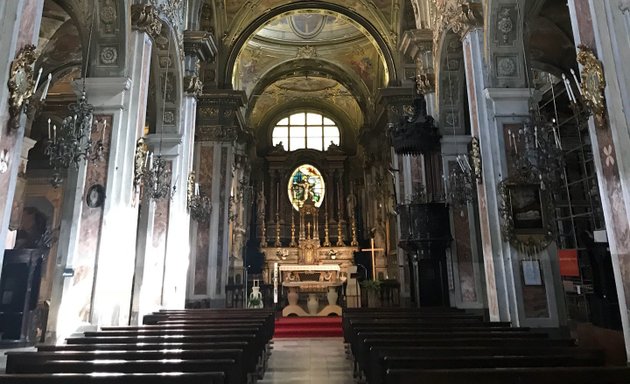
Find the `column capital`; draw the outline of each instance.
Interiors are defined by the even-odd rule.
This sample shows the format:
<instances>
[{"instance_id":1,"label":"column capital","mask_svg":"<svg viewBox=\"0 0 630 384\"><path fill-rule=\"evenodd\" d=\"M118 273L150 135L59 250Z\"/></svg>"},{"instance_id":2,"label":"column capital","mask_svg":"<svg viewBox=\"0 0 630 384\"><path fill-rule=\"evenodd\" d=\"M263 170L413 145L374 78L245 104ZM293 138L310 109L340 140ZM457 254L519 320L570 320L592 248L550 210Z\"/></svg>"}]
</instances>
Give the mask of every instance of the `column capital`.
<instances>
[{"instance_id":1,"label":"column capital","mask_svg":"<svg viewBox=\"0 0 630 384\"><path fill-rule=\"evenodd\" d=\"M202 61L211 61L216 55L218 51L216 43L214 40L214 36L209 32L205 31L198 31L188 30L183 33L184 39L184 48L186 55L194 55Z\"/></svg>"},{"instance_id":2,"label":"column capital","mask_svg":"<svg viewBox=\"0 0 630 384\"><path fill-rule=\"evenodd\" d=\"M433 31L428 29L414 29L404 31L399 48L400 52L414 60L415 60L420 53L427 52L431 52L433 48Z\"/></svg>"},{"instance_id":3,"label":"column capital","mask_svg":"<svg viewBox=\"0 0 630 384\"><path fill-rule=\"evenodd\" d=\"M122 77L89 77L85 79L85 86L88 101L96 108L115 108L122 108L126 105L125 93L130 90L133 82L130 78ZM81 96L82 86L82 79L78 79L73 82L73 87L77 96Z\"/></svg>"},{"instance_id":4,"label":"column capital","mask_svg":"<svg viewBox=\"0 0 630 384\"><path fill-rule=\"evenodd\" d=\"M533 95L533 90L526 88L487 88L483 91L486 98L487 99L493 102L494 106L495 117L503 116L508 117L529 116L529 101ZM510 111L510 115L501 115L502 111Z\"/></svg>"},{"instance_id":5,"label":"column capital","mask_svg":"<svg viewBox=\"0 0 630 384\"><path fill-rule=\"evenodd\" d=\"M131 26L133 30L135 30L146 33L155 40L160 35L162 28L162 20L160 19L158 10L153 5L139 4L135 4L131 6Z\"/></svg>"},{"instance_id":6,"label":"column capital","mask_svg":"<svg viewBox=\"0 0 630 384\"><path fill-rule=\"evenodd\" d=\"M465 0L447 0L438 3L436 11L437 18L433 32L433 45L434 51L439 46L439 42L442 36L447 30L451 30L461 37L465 36L468 31L474 28L482 27L484 22L483 13L483 8L481 2Z\"/></svg>"},{"instance_id":7,"label":"column capital","mask_svg":"<svg viewBox=\"0 0 630 384\"><path fill-rule=\"evenodd\" d=\"M161 154L166 160L171 160L178 156L179 152L180 145L182 142L182 135L175 133L154 133L146 136L145 141L149 148L153 149L154 152L161 147Z\"/></svg>"},{"instance_id":8,"label":"column capital","mask_svg":"<svg viewBox=\"0 0 630 384\"><path fill-rule=\"evenodd\" d=\"M243 120L240 109L246 105L246 96L244 91L236 90L213 90L212 92L203 94L198 97L197 130L197 136L199 140L206 141L215 141L232 142L236 140L242 130L241 123Z\"/></svg>"}]
</instances>

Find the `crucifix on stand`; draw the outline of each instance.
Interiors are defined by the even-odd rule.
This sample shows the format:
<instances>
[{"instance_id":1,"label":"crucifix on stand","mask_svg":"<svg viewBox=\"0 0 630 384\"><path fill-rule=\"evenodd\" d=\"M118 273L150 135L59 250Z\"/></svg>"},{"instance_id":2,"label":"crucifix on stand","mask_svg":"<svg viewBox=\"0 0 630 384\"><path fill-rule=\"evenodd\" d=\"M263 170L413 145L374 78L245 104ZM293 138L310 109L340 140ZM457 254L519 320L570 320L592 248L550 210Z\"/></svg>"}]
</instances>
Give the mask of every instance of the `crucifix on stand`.
<instances>
[{"instance_id":1,"label":"crucifix on stand","mask_svg":"<svg viewBox=\"0 0 630 384\"><path fill-rule=\"evenodd\" d=\"M376 274L375 269L376 271L375 258L375 252L378 251L384 251L384 249L382 248L375 248L374 236L371 239L371 248L365 249L360 250L363 251L371 251L372 271L372 280L376 280Z\"/></svg>"}]
</instances>

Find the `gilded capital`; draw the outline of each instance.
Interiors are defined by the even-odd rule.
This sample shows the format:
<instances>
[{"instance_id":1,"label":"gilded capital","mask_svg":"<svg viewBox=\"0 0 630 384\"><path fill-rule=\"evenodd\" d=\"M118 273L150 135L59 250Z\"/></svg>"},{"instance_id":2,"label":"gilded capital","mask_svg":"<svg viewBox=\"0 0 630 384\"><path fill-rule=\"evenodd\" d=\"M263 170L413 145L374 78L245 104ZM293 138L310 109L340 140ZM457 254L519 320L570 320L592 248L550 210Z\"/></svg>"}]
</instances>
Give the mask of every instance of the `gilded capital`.
<instances>
[{"instance_id":1,"label":"gilded capital","mask_svg":"<svg viewBox=\"0 0 630 384\"><path fill-rule=\"evenodd\" d=\"M482 26L484 21L483 16L482 4L479 2L475 2L467 0L447 0L437 3L435 26L433 36L433 49L438 49L440 39L445 31L451 30L462 38L471 28Z\"/></svg>"},{"instance_id":2,"label":"gilded capital","mask_svg":"<svg viewBox=\"0 0 630 384\"><path fill-rule=\"evenodd\" d=\"M133 29L149 34L154 39L161 34L162 23L157 10L154 6L150 5L135 4L131 6L131 23Z\"/></svg>"}]
</instances>

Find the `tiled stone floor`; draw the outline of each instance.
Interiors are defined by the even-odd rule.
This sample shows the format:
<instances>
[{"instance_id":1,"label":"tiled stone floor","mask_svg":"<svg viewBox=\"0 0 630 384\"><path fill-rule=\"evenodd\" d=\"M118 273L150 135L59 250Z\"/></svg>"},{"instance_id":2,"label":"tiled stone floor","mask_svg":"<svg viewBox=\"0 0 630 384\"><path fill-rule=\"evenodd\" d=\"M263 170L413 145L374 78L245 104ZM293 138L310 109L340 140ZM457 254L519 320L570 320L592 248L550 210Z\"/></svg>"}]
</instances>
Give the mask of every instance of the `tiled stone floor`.
<instances>
[{"instance_id":1,"label":"tiled stone floor","mask_svg":"<svg viewBox=\"0 0 630 384\"><path fill-rule=\"evenodd\" d=\"M318 384L322 383L331 384L354 384L355 381L352 376L352 364L346 355L342 338L302 338L296 339L292 338L274 339L273 349L264 378L257 383L260 384Z\"/></svg>"}]
</instances>

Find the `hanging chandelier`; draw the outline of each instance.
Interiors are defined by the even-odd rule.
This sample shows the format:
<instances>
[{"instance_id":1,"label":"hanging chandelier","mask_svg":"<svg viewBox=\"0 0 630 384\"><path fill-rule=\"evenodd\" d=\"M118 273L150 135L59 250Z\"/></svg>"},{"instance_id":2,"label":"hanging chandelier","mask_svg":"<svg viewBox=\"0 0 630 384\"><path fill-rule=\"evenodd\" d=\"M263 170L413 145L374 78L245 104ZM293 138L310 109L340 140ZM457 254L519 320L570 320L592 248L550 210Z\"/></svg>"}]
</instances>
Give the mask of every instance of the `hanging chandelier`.
<instances>
[{"instance_id":1,"label":"hanging chandelier","mask_svg":"<svg viewBox=\"0 0 630 384\"><path fill-rule=\"evenodd\" d=\"M557 120L547 121L537 112L532 112L531 120L515 131L509 130L507 134L508 138L510 155L510 165L513 170L522 174L530 174L537 178L540 184L541 190L549 188L555 189L560 184L564 177L564 158Z\"/></svg>"},{"instance_id":2,"label":"hanging chandelier","mask_svg":"<svg viewBox=\"0 0 630 384\"><path fill-rule=\"evenodd\" d=\"M174 184L171 188L171 175L172 173L170 167L160 154L156 155L154 160L153 152L148 154L147 166L143 174L143 179L144 190L148 195L149 198L155 200L166 198L170 199L174 195L176 188Z\"/></svg>"},{"instance_id":3,"label":"hanging chandelier","mask_svg":"<svg viewBox=\"0 0 630 384\"><path fill-rule=\"evenodd\" d=\"M95 144L90 136L93 123L93 113L94 107L87 102L85 89L83 89L81 97L77 103L73 103L68 106L70 114L62 120L61 127L58 129L56 125L51 126L51 120L48 118L48 143L44 153L49 157L49 162L53 170L53 175L51 179L51 183L54 187L58 187L63 181L61 170L70 168L72 165L77 170L83 160L101 161L103 157L104 146L103 142L106 125L106 120L103 120L101 127L101 136Z\"/></svg>"},{"instance_id":4,"label":"hanging chandelier","mask_svg":"<svg viewBox=\"0 0 630 384\"><path fill-rule=\"evenodd\" d=\"M447 195L448 201L454 207L462 208L475 201L476 197L475 182L475 175L469 159L469 155L460 154L455 158L459 166L451 168L448 178L449 180L449 187Z\"/></svg>"},{"instance_id":5,"label":"hanging chandelier","mask_svg":"<svg viewBox=\"0 0 630 384\"><path fill-rule=\"evenodd\" d=\"M194 171L190 173L188 180L187 201L187 207L192 219L200 223L208 222L212 209L212 205L208 196L204 194L200 193L200 187L196 180L195 172Z\"/></svg>"}]
</instances>

